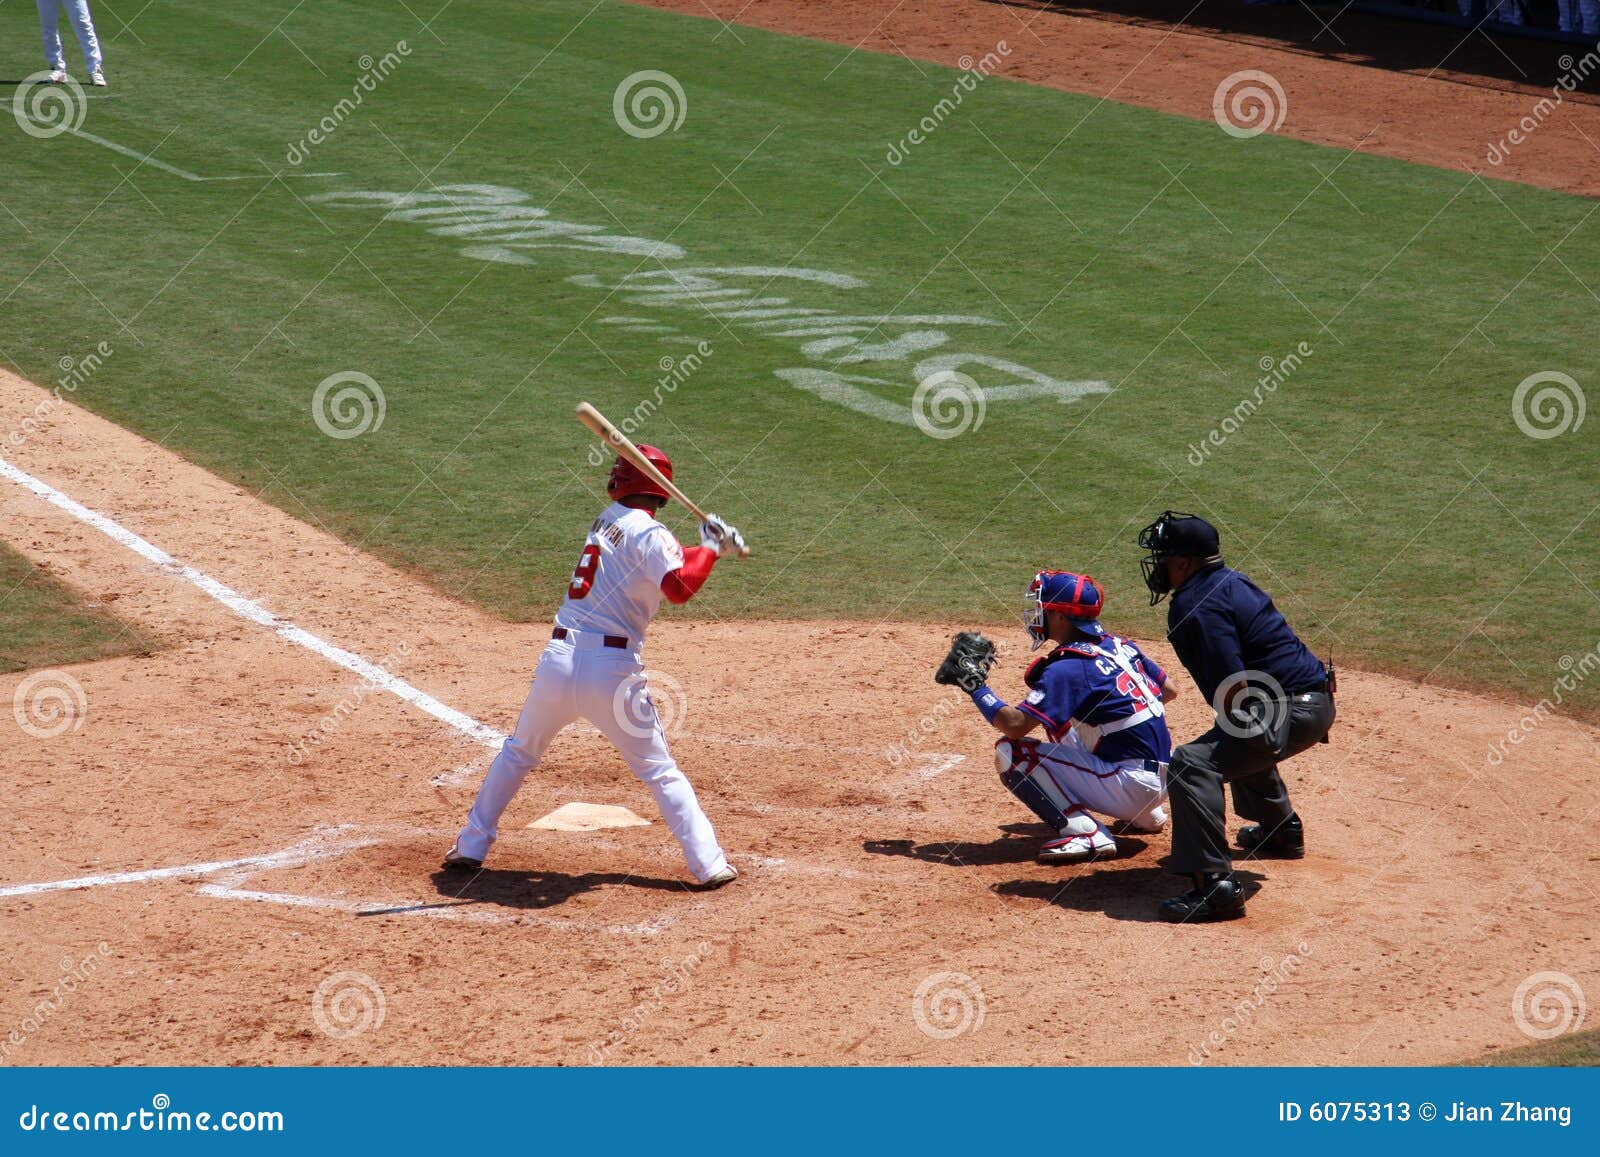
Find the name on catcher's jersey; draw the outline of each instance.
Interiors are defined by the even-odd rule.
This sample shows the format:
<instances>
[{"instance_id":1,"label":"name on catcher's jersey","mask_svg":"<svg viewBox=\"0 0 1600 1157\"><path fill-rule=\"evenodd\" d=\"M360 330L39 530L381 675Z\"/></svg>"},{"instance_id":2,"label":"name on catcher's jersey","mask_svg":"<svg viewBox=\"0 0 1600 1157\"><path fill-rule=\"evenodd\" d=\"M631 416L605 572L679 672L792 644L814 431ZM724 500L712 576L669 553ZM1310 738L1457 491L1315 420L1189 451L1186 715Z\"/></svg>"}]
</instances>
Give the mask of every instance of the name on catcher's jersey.
<instances>
[{"instance_id":1,"label":"name on catcher's jersey","mask_svg":"<svg viewBox=\"0 0 1600 1157\"><path fill-rule=\"evenodd\" d=\"M642 641L648 625L663 599L661 584L666 575L684 565L683 550L674 535L647 511L614 502L593 522L554 624L569 630L626 637L636 646Z\"/></svg>"},{"instance_id":2,"label":"name on catcher's jersey","mask_svg":"<svg viewBox=\"0 0 1600 1157\"><path fill-rule=\"evenodd\" d=\"M1030 693L1018 707L1043 723L1054 740L1072 727L1089 751L1109 762L1138 759L1170 760L1171 741L1160 696L1167 674L1129 641L1108 634L1094 642L1080 641L1062 645L1045 657L1029 673Z\"/></svg>"}]
</instances>

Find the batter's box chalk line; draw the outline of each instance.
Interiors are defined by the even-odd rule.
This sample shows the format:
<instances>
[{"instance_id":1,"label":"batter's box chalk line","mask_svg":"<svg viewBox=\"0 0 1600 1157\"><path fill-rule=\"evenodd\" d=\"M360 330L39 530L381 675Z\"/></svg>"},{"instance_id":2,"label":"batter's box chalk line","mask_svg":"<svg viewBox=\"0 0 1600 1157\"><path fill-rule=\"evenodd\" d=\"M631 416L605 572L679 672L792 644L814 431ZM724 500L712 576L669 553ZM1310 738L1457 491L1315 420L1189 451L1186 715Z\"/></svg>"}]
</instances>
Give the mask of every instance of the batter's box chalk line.
<instances>
[{"instance_id":1,"label":"batter's box chalk line","mask_svg":"<svg viewBox=\"0 0 1600 1157\"><path fill-rule=\"evenodd\" d=\"M361 827L344 825L322 829L286 848L261 855L135 871L78 877L64 880L0 887L0 899L175 879L216 877L199 883L194 894L207 898L332 911L355 916L422 917L485 924L530 925L577 932L632 936L653 936L678 922L679 914L667 911L642 922L619 924L544 916L527 912L501 912L469 897L407 902L261 890L245 886L255 877L274 870L303 867L315 861L335 860L366 848L425 837L442 842L454 833L416 828Z\"/></svg>"}]
</instances>

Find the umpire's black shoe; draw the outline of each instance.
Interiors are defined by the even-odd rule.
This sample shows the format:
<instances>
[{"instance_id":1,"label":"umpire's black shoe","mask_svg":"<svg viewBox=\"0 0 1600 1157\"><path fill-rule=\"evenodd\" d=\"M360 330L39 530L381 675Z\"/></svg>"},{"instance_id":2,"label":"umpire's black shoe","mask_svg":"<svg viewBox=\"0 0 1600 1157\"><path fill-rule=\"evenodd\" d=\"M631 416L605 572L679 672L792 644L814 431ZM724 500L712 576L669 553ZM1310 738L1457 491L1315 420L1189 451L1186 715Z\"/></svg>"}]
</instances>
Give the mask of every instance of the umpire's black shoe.
<instances>
[{"instance_id":1,"label":"umpire's black shoe","mask_svg":"<svg viewBox=\"0 0 1600 1157\"><path fill-rule=\"evenodd\" d=\"M1159 914L1164 921L1176 923L1202 923L1236 919L1246 915L1242 888L1231 875L1208 876L1204 889L1197 888L1162 902Z\"/></svg>"},{"instance_id":2,"label":"umpire's black shoe","mask_svg":"<svg viewBox=\"0 0 1600 1157\"><path fill-rule=\"evenodd\" d=\"M1253 825L1242 828L1238 836L1238 845L1257 858L1300 859L1306 857L1303 824L1297 814L1269 829L1263 825Z\"/></svg>"}]
</instances>

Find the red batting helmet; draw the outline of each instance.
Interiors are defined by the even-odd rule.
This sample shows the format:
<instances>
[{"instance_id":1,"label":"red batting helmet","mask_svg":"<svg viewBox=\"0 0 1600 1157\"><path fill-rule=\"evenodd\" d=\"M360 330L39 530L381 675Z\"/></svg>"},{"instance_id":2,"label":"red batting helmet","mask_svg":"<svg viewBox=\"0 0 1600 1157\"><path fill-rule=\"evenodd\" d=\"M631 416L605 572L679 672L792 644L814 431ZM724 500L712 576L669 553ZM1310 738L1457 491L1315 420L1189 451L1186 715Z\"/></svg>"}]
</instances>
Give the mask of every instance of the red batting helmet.
<instances>
[{"instance_id":1,"label":"red batting helmet","mask_svg":"<svg viewBox=\"0 0 1600 1157\"><path fill-rule=\"evenodd\" d=\"M669 493L626 458L619 456L616 460L607 482L607 493L614 500L621 500L631 496L642 495L670 498ZM657 468L667 479L671 480L673 470L671 461L661 449L641 443L637 448L645 458Z\"/></svg>"}]
</instances>

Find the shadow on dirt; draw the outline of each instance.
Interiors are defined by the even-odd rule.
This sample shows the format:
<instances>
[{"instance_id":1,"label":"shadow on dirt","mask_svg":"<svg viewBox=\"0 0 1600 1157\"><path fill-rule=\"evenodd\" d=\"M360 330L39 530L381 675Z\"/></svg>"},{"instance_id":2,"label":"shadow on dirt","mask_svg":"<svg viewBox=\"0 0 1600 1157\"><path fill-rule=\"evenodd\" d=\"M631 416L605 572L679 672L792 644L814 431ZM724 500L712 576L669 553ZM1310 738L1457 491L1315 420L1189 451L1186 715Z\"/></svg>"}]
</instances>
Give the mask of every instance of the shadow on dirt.
<instances>
[{"instance_id":1,"label":"shadow on dirt","mask_svg":"<svg viewBox=\"0 0 1600 1157\"><path fill-rule=\"evenodd\" d=\"M1127 868L1111 867L1072 872L1053 879L1020 879L994 885L991 890L998 896L1040 901L1065 910L1098 913L1113 919L1135 922L1158 922L1157 908L1162 901L1184 890L1184 883L1160 866ZM1250 871L1235 869L1235 876L1243 885L1247 901L1259 891L1263 877Z\"/></svg>"},{"instance_id":2,"label":"shadow on dirt","mask_svg":"<svg viewBox=\"0 0 1600 1157\"><path fill-rule=\"evenodd\" d=\"M495 869L485 869L475 873L436 870L430 877L439 894L448 898L444 903L409 906L405 909L387 909L362 915L391 914L395 912L476 904L488 904L522 910L535 910L555 907L577 896L605 887L624 887L681 893L692 891L685 882L618 873L587 873L575 875L565 873Z\"/></svg>"},{"instance_id":3,"label":"shadow on dirt","mask_svg":"<svg viewBox=\"0 0 1600 1157\"><path fill-rule=\"evenodd\" d=\"M1213 37L1350 62L1391 71L1433 76L1441 71L1457 82L1502 89L1522 85L1547 87L1566 74L1592 104L1600 87L1600 75L1585 73L1580 82L1570 65L1585 49L1580 43L1493 33L1488 27L1475 30L1473 19L1463 25L1426 23L1336 6L1318 11L1304 4L1243 4L1228 0L986 0L991 3L1055 13L1063 17L1141 24L1172 32ZM1538 11L1530 23L1552 28L1556 22L1555 5L1547 0L1535 0Z\"/></svg>"},{"instance_id":4,"label":"shadow on dirt","mask_svg":"<svg viewBox=\"0 0 1600 1157\"><path fill-rule=\"evenodd\" d=\"M908 839L870 840L863 843L863 850L872 854L906 857L950 867L966 867L1032 863L1042 842L1053 834L1042 824L1011 823L1000 825L1000 830L1009 834L987 843L967 841L947 841L918 844ZM1144 852L1148 846L1145 841L1119 833L1115 835L1121 852L1119 859L1126 859Z\"/></svg>"}]
</instances>

